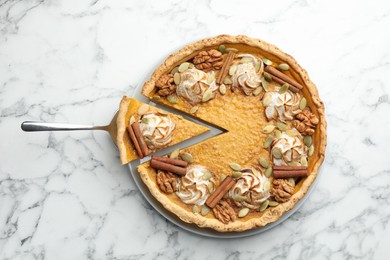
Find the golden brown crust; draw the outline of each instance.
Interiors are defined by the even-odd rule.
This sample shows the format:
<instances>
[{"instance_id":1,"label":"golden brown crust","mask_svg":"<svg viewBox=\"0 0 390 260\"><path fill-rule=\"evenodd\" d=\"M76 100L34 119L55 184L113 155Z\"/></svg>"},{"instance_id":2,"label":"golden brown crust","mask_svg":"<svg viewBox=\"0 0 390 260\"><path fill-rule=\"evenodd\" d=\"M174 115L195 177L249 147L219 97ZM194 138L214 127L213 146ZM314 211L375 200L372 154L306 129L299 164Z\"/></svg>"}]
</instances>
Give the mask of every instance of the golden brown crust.
<instances>
[{"instance_id":1,"label":"golden brown crust","mask_svg":"<svg viewBox=\"0 0 390 260\"><path fill-rule=\"evenodd\" d=\"M116 141L118 149L119 150L121 163L124 164L128 162L127 151L126 147L129 145L129 139L127 135L126 128L128 124L128 122L126 122L126 115L130 104L131 98L124 96L121 101L118 113L117 120L117 139Z\"/></svg>"},{"instance_id":2,"label":"golden brown crust","mask_svg":"<svg viewBox=\"0 0 390 260\"><path fill-rule=\"evenodd\" d=\"M189 45L168 57L155 71L152 75L150 80L145 83L142 90L142 94L149 98L154 90L156 80L174 66L200 51L211 46L217 46L221 44L243 44L258 48L277 57L287 63L298 74L305 87L306 95L311 96L311 101L319 120L316 130L315 136L316 144L316 150L313 156L316 160L310 170L310 175L303 181L301 186L297 192L286 202L282 203L275 207L268 208L259 218L251 218L247 220L237 219L236 221L224 224L216 219L205 217L200 215L196 215L182 207L174 203L166 196L160 192L154 180L150 179L148 172L153 171L146 165L140 165L138 169L144 182L148 187L152 194L167 210L171 211L184 221L190 223L194 223L201 227L209 227L221 232L234 231L241 231L263 226L277 220L286 212L292 209L300 199L302 199L309 189L316 177L320 166L324 160L326 145L326 122L324 112L324 106L319 97L316 86L311 81L306 71L298 65L294 58L280 50L276 47L263 41L240 35L239 36L221 35L216 37L204 39Z\"/></svg>"}]
</instances>

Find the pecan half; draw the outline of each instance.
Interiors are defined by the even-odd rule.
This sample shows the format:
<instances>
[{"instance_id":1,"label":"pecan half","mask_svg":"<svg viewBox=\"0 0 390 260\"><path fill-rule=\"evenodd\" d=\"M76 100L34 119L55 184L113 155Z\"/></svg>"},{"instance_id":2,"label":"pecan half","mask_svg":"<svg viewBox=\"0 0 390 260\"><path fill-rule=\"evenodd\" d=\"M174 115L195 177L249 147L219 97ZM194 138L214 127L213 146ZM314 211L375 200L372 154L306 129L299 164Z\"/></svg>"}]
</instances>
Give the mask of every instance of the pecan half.
<instances>
[{"instance_id":1,"label":"pecan half","mask_svg":"<svg viewBox=\"0 0 390 260\"><path fill-rule=\"evenodd\" d=\"M210 49L212 50L202 51L199 53L194 57L193 62L196 68L202 70L206 72L210 71L212 69L217 70L221 69L223 64L222 59L222 53L214 49Z\"/></svg>"},{"instance_id":2,"label":"pecan half","mask_svg":"<svg viewBox=\"0 0 390 260\"><path fill-rule=\"evenodd\" d=\"M166 75L162 75L156 82L155 85L157 88L157 94L159 94L161 96L167 96L175 92L176 86L174 83L174 79L172 75L170 74L164 74Z\"/></svg>"},{"instance_id":3,"label":"pecan half","mask_svg":"<svg viewBox=\"0 0 390 260\"><path fill-rule=\"evenodd\" d=\"M156 176L157 182L157 183L162 191L168 194L170 194L177 191L178 184L177 186L178 181L178 177L173 174L169 172L159 170L157 173L157 178Z\"/></svg>"},{"instance_id":4,"label":"pecan half","mask_svg":"<svg viewBox=\"0 0 390 260\"><path fill-rule=\"evenodd\" d=\"M236 214L236 213L229 203L227 201L223 200L221 200L213 209L214 216L223 223L226 224L230 222L231 221L235 221L237 217Z\"/></svg>"},{"instance_id":5,"label":"pecan half","mask_svg":"<svg viewBox=\"0 0 390 260\"><path fill-rule=\"evenodd\" d=\"M278 202L285 202L289 200L292 195L294 191L294 187L288 180L284 179L274 179L272 185L271 191L271 196Z\"/></svg>"},{"instance_id":6,"label":"pecan half","mask_svg":"<svg viewBox=\"0 0 390 260\"><path fill-rule=\"evenodd\" d=\"M294 120L293 123L294 126L301 134L306 135L313 135L316 126L319 122L319 120L316 116L316 115L312 113L308 107L306 107L303 111L296 115L296 118L299 120Z\"/></svg>"}]
</instances>

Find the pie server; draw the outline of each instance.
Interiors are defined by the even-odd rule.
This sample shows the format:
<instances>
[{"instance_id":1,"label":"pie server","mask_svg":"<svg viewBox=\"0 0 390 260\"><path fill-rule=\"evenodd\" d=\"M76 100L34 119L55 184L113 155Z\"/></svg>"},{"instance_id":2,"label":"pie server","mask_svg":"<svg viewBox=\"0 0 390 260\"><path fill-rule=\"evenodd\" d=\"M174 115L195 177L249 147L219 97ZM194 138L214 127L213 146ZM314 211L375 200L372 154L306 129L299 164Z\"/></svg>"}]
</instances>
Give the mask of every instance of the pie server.
<instances>
[{"instance_id":1,"label":"pie server","mask_svg":"<svg viewBox=\"0 0 390 260\"><path fill-rule=\"evenodd\" d=\"M116 122L118 110L113 117L109 125L101 126L82 125L76 124L51 123L42 122L36 121L26 121L21 124L22 130L27 132L44 131L63 131L86 130L103 130L109 133L112 140L116 145L117 130L117 126Z\"/></svg>"}]
</instances>

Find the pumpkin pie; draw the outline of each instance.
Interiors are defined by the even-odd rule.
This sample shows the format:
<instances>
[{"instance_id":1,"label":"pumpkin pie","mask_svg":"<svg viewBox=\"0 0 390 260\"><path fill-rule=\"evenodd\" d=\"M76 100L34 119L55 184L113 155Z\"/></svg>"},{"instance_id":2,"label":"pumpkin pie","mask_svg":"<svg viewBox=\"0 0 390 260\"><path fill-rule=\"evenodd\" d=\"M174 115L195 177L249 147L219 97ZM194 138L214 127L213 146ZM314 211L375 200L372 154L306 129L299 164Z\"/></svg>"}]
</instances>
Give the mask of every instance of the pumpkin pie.
<instances>
[{"instance_id":1,"label":"pumpkin pie","mask_svg":"<svg viewBox=\"0 0 390 260\"><path fill-rule=\"evenodd\" d=\"M143 85L142 94L151 100L171 107L224 129L224 133L184 149L162 157L152 157L151 161L141 164L138 169L144 182L154 197L167 209L184 221L205 228L211 228L221 232L246 230L264 226L279 219L285 213L293 208L304 196L317 176L319 168L324 159L326 143L326 124L323 104L319 97L317 89L306 72L293 58L276 47L263 41L242 36L221 35L216 37L204 39L186 46L170 56L155 70L150 79ZM121 153L122 162L127 162L136 156L129 143L129 139L122 134L122 141L126 142ZM127 126L131 114L137 111L124 101L127 113L122 123ZM192 129L177 127L176 131L187 136L195 135Z\"/></svg>"},{"instance_id":2,"label":"pumpkin pie","mask_svg":"<svg viewBox=\"0 0 390 260\"><path fill-rule=\"evenodd\" d=\"M201 134L209 130L208 128L185 119L181 116L170 113L158 108L148 105L130 97L124 96L121 101L117 119L117 144L120 154L121 163L125 164L135 159L149 155L149 154ZM138 142L136 136L142 136Z\"/></svg>"}]
</instances>

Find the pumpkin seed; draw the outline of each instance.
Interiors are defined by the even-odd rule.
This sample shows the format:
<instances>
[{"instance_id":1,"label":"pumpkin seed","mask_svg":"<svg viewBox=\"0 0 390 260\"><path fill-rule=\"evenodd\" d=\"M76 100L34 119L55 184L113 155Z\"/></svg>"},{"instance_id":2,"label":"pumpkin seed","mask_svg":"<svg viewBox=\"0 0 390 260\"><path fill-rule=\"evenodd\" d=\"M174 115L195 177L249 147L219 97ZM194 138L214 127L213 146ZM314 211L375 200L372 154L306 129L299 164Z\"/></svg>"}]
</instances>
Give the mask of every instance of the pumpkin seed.
<instances>
[{"instance_id":1,"label":"pumpkin seed","mask_svg":"<svg viewBox=\"0 0 390 260\"><path fill-rule=\"evenodd\" d=\"M218 48L218 50L222 53L226 53L226 49L225 45L220 45Z\"/></svg>"},{"instance_id":2,"label":"pumpkin seed","mask_svg":"<svg viewBox=\"0 0 390 260\"><path fill-rule=\"evenodd\" d=\"M311 156L314 154L314 145L312 144L309 148L308 155Z\"/></svg>"},{"instance_id":3,"label":"pumpkin seed","mask_svg":"<svg viewBox=\"0 0 390 260\"><path fill-rule=\"evenodd\" d=\"M161 99L161 96L157 95L153 95L152 99L156 100Z\"/></svg>"},{"instance_id":4,"label":"pumpkin seed","mask_svg":"<svg viewBox=\"0 0 390 260\"><path fill-rule=\"evenodd\" d=\"M271 168L273 167L270 167L266 169L264 173L264 174L267 178L271 177L273 169Z\"/></svg>"},{"instance_id":5,"label":"pumpkin seed","mask_svg":"<svg viewBox=\"0 0 390 260\"><path fill-rule=\"evenodd\" d=\"M234 198L231 198L235 201L240 202L245 200L247 198L244 196L239 194L232 197Z\"/></svg>"},{"instance_id":6,"label":"pumpkin seed","mask_svg":"<svg viewBox=\"0 0 390 260\"><path fill-rule=\"evenodd\" d=\"M173 68L170 74L173 75L177 72L178 72L179 66L175 66L177 67Z\"/></svg>"},{"instance_id":7,"label":"pumpkin seed","mask_svg":"<svg viewBox=\"0 0 390 260\"><path fill-rule=\"evenodd\" d=\"M229 166L235 171L240 171L241 170L241 166L239 164L232 162L234 163L230 163Z\"/></svg>"},{"instance_id":8,"label":"pumpkin seed","mask_svg":"<svg viewBox=\"0 0 390 260\"><path fill-rule=\"evenodd\" d=\"M149 122L149 118L142 118L141 122L144 124L148 124Z\"/></svg>"},{"instance_id":9,"label":"pumpkin seed","mask_svg":"<svg viewBox=\"0 0 390 260\"><path fill-rule=\"evenodd\" d=\"M214 184L211 182L209 182L208 185L208 189L209 193L212 193L214 190Z\"/></svg>"},{"instance_id":10,"label":"pumpkin seed","mask_svg":"<svg viewBox=\"0 0 390 260\"><path fill-rule=\"evenodd\" d=\"M174 159L178 158L179 154L179 149L176 149L172 151L169 157L170 158Z\"/></svg>"},{"instance_id":11,"label":"pumpkin seed","mask_svg":"<svg viewBox=\"0 0 390 260\"><path fill-rule=\"evenodd\" d=\"M312 137L310 136L304 136L304 140L303 138L304 144L308 147L310 147L312 144Z\"/></svg>"},{"instance_id":12,"label":"pumpkin seed","mask_svg":"<svg viewBox=\"0 0 390 260\"><path fill-rule=\"evenodd\" d=\"M279 64L277 67L277 69L284 71L290 70L289 69L289 65L285 63L281 63L283 64Z\"/></svg>"},{"instance_id":13,"label":"pumpkin seed","mask_svg":"<svg viewBox=\"0 0 390 260\"><path fill-rule=\"evenodd\" d=\"M263 106L268 106L272 101L272 95L268 93L266 93L263 98L262 102Z\"/></svg>"},{"instance_id":14,"label":"pumpkin seed","mask_svg":"<svg viewBox=\"0 0 390 260\"><path fill-rule=\"evenodd\" d=\"M289 86L289 85L290 84L286 83L284 84L283 84L281 88L279 90L279 94L283 94L284 93L288 90Z\"/></svg>"},{"instance_id":15,"label":"pumpkin seed","mask_svg":"<svg viewBox=\"0 0 390 260\"><path fill-rule=\"evenodd\" d=\"M305 156L302 156L300 162L302 166L307 166L308 164L307 160Z\"/></svg>"},{"instance_id":16,"label":"pumpkin seed","mask_svg":"<svg viewBox=\"0 0 390 260\"><path fill-rule=\"evenodd\" d=\"M180 65L178 69L179 72L181 73L185 71L189 68L190 63L186 62L184 62L181 64Z\"/></svg>"},{"instance_id":17,"label":"pumpkin seed","mask_svg":"<svg viewBox=\"0 0 390 260\"><path fill-rule=\"evenodd\" d=\"M293 162L289 162L288 165L291 166L300 166L302 165L298 162L294 162L296 161Z\"/></svg>"},{"instance_id":18,"label":"pumpkin seed","mask_svg":"<svg viewBox=\"0 0 390 260\"><path fill-rule=\"evenodd\" d=\"M180 73L178 72L177 71L174 75L174 83L177 85L179 85L181 80Z\"/></svg>"},{"instance_id":19,"label":"pumpkin seed","mask_svg":"<svg viewBox=\"0 0 390 260\"><path fill-rule=\"evenodd\" d=\"M285 132L286 134L292 137L298 136L301 134L295 129L287 129Z\"/></svg>"},{"instance_id":20,"label":"pumpkin seed","mask_svg":"<svg viewBox=\"0 0 390 260\"><path fill-rule=\"evenodd\" d=\"M212 174L208 171L207 171L203 174L202 178L205 180L209 180L212 176Z\"/></svg>"},{"instance_id":21,"label":"pumpkin seed","mask_svg":"<svg viewBox=\"0 0 390 260\"><path fill-rule=\"evenodd\" d=\"M220 177L220 183L223 182L223 181L226 177L226 175L222 174Z\"/></svg>"},{"instance_id":22,"label":"pumpkin seed","mask_svg":"<svg viewBox=\"0 0 390 260\"><path fill-rule=\"evenodd\" d=\"M242 172L238 171L234 171L236 172L233 172L231 176L234 178L238 178L242 176Z\"/></svg>"},{"instance_id":23,"label":"pumpkin seed","mask_svg":"<svg viewBox=\"0 0 390 260\"><path fill-rule=\"evenodd\" d=\"M226 76L223 83L227 85L231 85L232 83L232 81L230 77Z\"/></svg>"},{"instance_id":24,"label":"pumpkin seed","mask_svg":"<svg viewBox=\"0 0 390 260\"><path fill-rule=\"evenodd\" d=\"M271 200L269 202L269 206L271 207L275 207L279 205L279 203L275 201Z\"/></svg>"},{"instance_id":25,"label":"pumpkin seed","mask_svg":"<svg viewBox=\"0 0 390 260\"><path fill-rule=\"evenodd\" d=\"M148 105L144 104L143 104L139 107L138 112L139 113L137 114L142 115L146 114L149 108Z\"/></svg>"},{"instance_id":26,"label":"pumpkin seed","mask_svg":"<svg viewBox=\"0 0 390 260\"><path fill-rule=\"evenodd\" d=\"M263 158L259 158L259 164L264 168L268 168L269 164L267 160Z\"/></svg>"},{"instance_id":27,"label":"pumpkin seed","mask_svg":"<svg viewBox=\"0 0 390 260\"><path fill-rule=\"evenodd\" d=\"M256 73L259 72L262 64L262 62L257 62L255 68Z\"/></svg>"},{"instance_id":28,"label":"pumpkin seed","mask_svg":"<svg viewBox=\"0 0 390 260\"><path fill-rule=\"evenodd\" d=\"M206 91L203 95L202 100L202 102L206 102L210 100L213 96L213 95L212 91L208 91L210 90Z\"/></svg>"},{"instance_id":29,"label":"pumpkin seed","mask_svg":"<svg viewBox=\"0 0 390 260\"><path fill-rule=\"evenodd\" d=\"M275 135L277 139L280 139L282 134L281 131L277 130L275 130Z\"/></svg>"},{"instance_id":30,"label":"pumpkin seed","mask_svg":"<svg viewBox=\"0 0 390 260\"><path fill-rule=\"evenodd\" d=\"M184 152L180 155L182 159L183 160L189 163L193 163L194 160L192 155L186 152Z\"/></svg>"},{"instance_id":31,"label":"pumpkin seed","mask_svg":"<svg viewBox=\"0 0 390 260\"><path fill-rule=\"evenodd\" d=\"M229 75L232 76L233 76L236 71L237 67L237 64L234 64L230 66L229 71Z\"/></svg>"},{"instance_id":32,"label":"pumpkin seed","mask_svg":"<svg viewBox=\"0 0 390 260\"><path fill-rule=\"evenodd\" d=\"M259 73L257 72L263 73L264 67L264 62L261 60L259 60L258 64L257 62L258 66L256 66L256 72Z\"/></svg>"},{"instance_id":33,"label":"pumpkin seed","mask_svg":"<svg viewBox=\"0 0 390 260\"><path fill-rule=\"evenodd\" d=\"M167 99L170 103L175 104L177 103L177 98L175 96L171 95L169 95L168 97L167 95Z\"/></svg>"},{"instance_id":34,"label":"pumpkin seed","mask_svg":"<svg viewBox=\"0 0 390 260\"><path fill-rule=\"evenodd\" d=\"M261 92L262 91L262 87L258 87L253 91L253 94L254 96L258 96Z\"/></svg>"},{"instance_id":35,"label":"pumpkin seed","mask_svg":"<svg viewBox=\"0 0 390 260\"><path fill-rule=\"evenodd\" d=\"M272 78L271 74L267 73L269 72L264 72L263 75L265 80L269 82L272 82Z\"/></svg>"},{"instance_id":36,"label":"pumpkin seed","mask_svg":"<svg viewBox=\"0 0 390 260\"><path fill-rule=\"evenodd\" d=\"M279 122L276 122L276 126L279 130L284 131L288 130L287 129L287 125L283 123Z\"/></svg>"},{"instance_id":37,"label":"pumpkin seed","mask_svg":"<svg viewBox=\"0 0 390 260\"><path fill-rule=\"evenodd\" d=\"M270 60L266 58L262 58L262 60L264 63L264 64L268 65L272 65L273 62Z\"/></svg>"},{"instance_id":38,"label":"pumpkin seed","mask_svg":"<svg viewBox=\"0 0 390 260\"><path fill-rule=\"evenodd\" d=\"M295 182L294 178L289 178L288 181L292 186L295 186Z\"/></svg>"},{"instance_id":39,"label":"pumpkin seed","mask_svg":"<svg viewBox=\"0 0 390 260\"><path fill-rule=\"evenodd\" d=\"M240 63L248 63L253 61L253 59L249 57L243 57L240 61Z\"/></svg>"},{"instance_id":40,"label":"pumpkin seed","mask_svg":"<svg viewBox=\"0 0 390 260\"><path fill-rule=\"evenodd\" d=\"M194 214L197 215L199 213L199 209L197 205L194 205L192 209Z\"/></svg>"},{"instance_id":41,"label":"pumpkin seed","mask_svg":"<svg viewBox=\"0 0 390 260\"><path fill-rule=\"evenodd\" d=\"M230 52L230 51L234 52L238 52L238 49L234 48L226 48L226 52Z\"/></svg>"},{"instance_id":42,"label":"pumpkin seed","mask_svg":"<svg viewBox=\"0 0 390 260\"><path fill-rule=\"evenodd\" d=\"M266 125L263 129L263 133L269 134L270 133L275 129L275 125Z\"/></svg>"},{"instance_id":43,"label":"pumpkin seed","mask_svg":"<svg viewBox=\"0 0 390 260\"><path fill-rule=\"evenodd\" d=\"M274 137L272 136L268 136L265 141L263 147L264 148L266 149L270 147L271 144L274 139Z\"/></svg>"},{"instance_id":44,"label":"pumpkin seed","mask_svg":"<svg viewBox=\"0 0 390 260\"><path fill-rule=\"evenodd\" d=\"M246 216L249 212L249 208L243 208L239 211L238 216L238 217L242 218Z\"/></svg>"},{"instance_id":45,"label":"pumpkin seed","mask_svg":"<svg viewBox=\"0 0 390 260\"><path fill-rule=\"evenodd\" d=\"M135 124L135 117L133 116L131 116L129 124L132 125L134 122Z\"/></svg>"},{"instance_id":46,"label":"pumpkin seed","mask_svg":"<svg viewBox=\"0 0 390 260\"><path fill-rule=\"evenodd\" d=\"M306 98L303 97L300 102L300 109L302 110L306 107L307 103L307 102Z\"/></svg>"},{"instance_id":47,"label":"pumpkin seed","mask_svg":"<svg viewBox=\"0 0 390 260\"><path fill-rule=\"evenodd\" d=\"M275 147L275 148L272 149L272 156L277 159L281 159L283 156L283 155L280 149Z\"/></svg>"},{"instance_id":48,"label":"pumpkin seed","mask_svg":"<svg viewBox=\"0 0 390 260\"><path fill-rule=\"evenodd\" d=\"M261 212L265 211L269 204L269 200L267 200L263 202L260 207L259 210Z\"/></svg>"},{"instance_id":49,"label":"pumpkin seed","mask_svg":"<svg viewBox=\"0 0 390 260\"><path fill-rule=\"evenodd\" d=\"M261 80L262 86L267 93L269 90L268 84L266 80L263 78Z\"/></svg>"},{"instance_id":50,"label":"pumpkin seed","mask_svg":"<svg viewBox=\"0 0 390 260\"><path fill-rule=\"evenodd\" d=\"M162 115L168 115L168 112L165 111L161 109L158 109L157 112Z\"/></svg>"},{"instance_id":51,"label":"pumpkin seed","mask_svg":"<svg viewBox=\"0 0 390 260\"><path fill-rule=\"evenodd\" d=\"M225 95L226 91L226 86L223 84L221 84L219 88L220 93L223 95Z\"/></svg>"},{"instance_id":52,"label":"pumpkin seed","mask_svg":"<svg viewBox=\"0 0 390 260\"><path fill-rule=\"evenodd\" d=\"M204 216L208 214L211 210L209 207L205 206L203 206L201 211L201 215Z\"/></svg>"},{"instance_id":53,"label":"pumpkin seed","mask_svg":"<svg viewBox=\"0 0 390 260\"><path fill-rule=\"evenodd\" d=\"M194 114L198 111L199 107L197 106L195 106L191 108L190 111L191 114Z\"/></svg>"},{"instance_id":54,"label":"pumpkin seed","mask_svg":"<svg viewBox=\"0 0 390 260\"><path fill-rule=\"evenodd\" d=\"M153 143L149 136L148 135L145 139L145 143L148 147L152 147L153 145Z\"/></svg>"},{"instance_id":55,"label":"pumpkin seed","mask_svg":"<svg viewBox=\"0 0 390 260\"><path fill-rule=\"evenodd\" d=\"M215 74L213 73L209 73L208 75L207 82L209 85L214 81L215 81Z\"/></svg>"},{"instance_id":56,"label":"pumpkin seed","mask_svg":"<svg viewBox=\"0 0 390 260\"><path fill-rule=\"evenodd\" d=\"M263 188L264 186L264 192L268 192L270 189L271 185L269 181L267 180L264 184Z\"/></svg>"}]
</instances>

